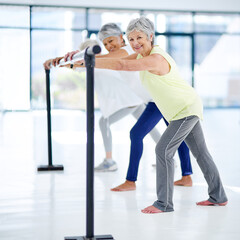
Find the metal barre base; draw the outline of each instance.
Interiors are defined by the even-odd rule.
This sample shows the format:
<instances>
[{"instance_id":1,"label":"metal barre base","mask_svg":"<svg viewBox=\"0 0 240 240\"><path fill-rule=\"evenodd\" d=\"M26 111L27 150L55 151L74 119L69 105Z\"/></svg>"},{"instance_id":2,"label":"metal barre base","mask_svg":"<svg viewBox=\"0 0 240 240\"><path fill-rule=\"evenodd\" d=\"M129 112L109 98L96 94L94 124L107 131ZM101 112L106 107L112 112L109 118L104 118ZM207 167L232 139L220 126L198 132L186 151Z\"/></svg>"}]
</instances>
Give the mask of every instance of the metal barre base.
<instances>
[{"instance_id":1,"label":"metal barre base","mask_svg":"<svg viewBox=\"0 0 240 240\"><path fill-rule=\"evenodd\" d=\"M37 170L40 171L63 171L64 169L65 168L61 165L43 165L39 166Z\"/></svg>"},{"instance_id":2,"label":"metal barre base","mask_svg":"<svg viewBox=\"0 0 240 240\"><path fill-rule=\"evenodd\" d=\"M83 236L73 237L66 237L63 239L68 240L108 240L113 239L113 240L115 239L111 236L113 235L97 235L92 238L87 238Z\"/></svg>"}]
</instances>

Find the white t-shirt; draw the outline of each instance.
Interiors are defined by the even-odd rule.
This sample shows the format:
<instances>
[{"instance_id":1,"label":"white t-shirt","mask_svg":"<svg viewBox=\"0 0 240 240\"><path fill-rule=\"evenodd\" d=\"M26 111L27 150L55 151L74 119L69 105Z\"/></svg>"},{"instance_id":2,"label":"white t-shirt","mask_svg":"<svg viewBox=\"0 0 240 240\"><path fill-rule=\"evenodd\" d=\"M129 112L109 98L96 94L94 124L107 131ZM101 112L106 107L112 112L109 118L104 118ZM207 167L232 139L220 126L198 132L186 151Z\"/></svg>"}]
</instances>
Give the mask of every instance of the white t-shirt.
<instances>
[{"instance_id":1,"label":"white t-shirt","mask_svg":"<svg viewBox=\"0 0 240 240\"><path fill-rule=\"evenodd\" d=\"M100 109L104 117L106 118L123 108L131 107L139 105L145 102L128 86L128 85L121 75L119 71L110 70L104 69L95 69L95 90L97 94Z\"/></svg>"},{"instance_id":2,"label":"white t-shirt","mask_svg":"<svg viewBox=\"0 0 240 240\"><path fill-rule=\"evenodd\" d=\"M98 97L99 107L104 118L106 118L118 111L124 108L136 106L150 101L151 97L142 85L139 76L139 72L121 71L110 70L104 69L99 69L95 68L94 74L95 84L94 88ZM130 46L126 46L121 48L125 50L130 54L134 53ZM77 68L76 71L83 71L86 69Z\"/></svg>"}]
</instances>

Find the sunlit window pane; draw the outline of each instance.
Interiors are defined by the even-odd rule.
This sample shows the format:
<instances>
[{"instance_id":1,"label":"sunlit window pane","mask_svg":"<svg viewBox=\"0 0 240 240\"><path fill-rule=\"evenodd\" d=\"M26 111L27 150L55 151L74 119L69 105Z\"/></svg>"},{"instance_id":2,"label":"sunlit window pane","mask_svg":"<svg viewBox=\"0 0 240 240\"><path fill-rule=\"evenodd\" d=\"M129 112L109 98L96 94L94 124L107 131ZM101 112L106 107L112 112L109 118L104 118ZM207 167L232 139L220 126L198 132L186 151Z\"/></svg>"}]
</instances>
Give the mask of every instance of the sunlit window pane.
<instances>
[{"instance_id":1,"label":"sunlit window pane","mask_svg":"<svg viewBox=\"0 0 240 240\"><path fill-rule=\"evenodd\" d=\"M29 9L28 7L6 6L0 6L0 26L7 27L29 27L30 20L29 15Z\"/></svg>"},{"instance_id":2,"label":"sunlit window pane","mask_svg":"<svg viewBox=\"0 0 240 240\"><path fill-rule=\"evenodd\" d=\"M225 14L220 15L214 14L196 14L194 18L195 30L195 31L202 32L227 32L232 33L236 32L240 33L240 17L237 15L232 14L232 15Z\"/></svg>"},{"instance_id":3,"label":"sunlit window pane","mask_svg":"<svg viewBox=\"0 0 240 240\"><path fill-rule=\"evenodd\" d=\"M192 51L191 39L190 37L178 36L170 36L168 42L168 51L169 53L173 58L176 62L179 70L183 78L191 85L192 85L192 61L191 63L192 58L192 54L191 49Z\"/></svg>"},{"instance_id":4,"label":"sunlit window pane","mask_svg":"<svg viewBox=\"0 0 240 240\"><path fill-rule=\"evenodd\" d=\"M28 30L6 29L0 29L0 36L5 36L0 38L0 51L1 55L0 62L1 75L0 80L0 108L11 110L26 110L30 109L30 63L29 32Z\"/></svg>"},{"instance_id":5,"label":"sunlit window pane","mask_svg":"<svg viewBox=\"0 0 240 240\"><path fill-rule=\"evenodd\" d=\"M32 8L32 27L35 28L61 28L68 29L75 28L82 29L86 27L85 16L85 10L80 9L64 8L51 8L36 7Z\"/></svg>"},{"instance_id":6,"label":"sunlit window pane","mask_svg":"<svg viewBox=\"0 0 240 240\"><path fill-rule=\"evenodd\" d=\"M179 14L173 13L175 14L166 14L166 30L169 32L192 32L193 29L192 16L190 13L186 14Z\"/></svg>"},{"instance_id":7,"label":"sunlit window pane","mask_svg":"<svg viewBox=\"0 0 240 240\"><path fill-rule=\"evenodd\" d=\"M156 36L155 39L155 45L159 45L163 50L167 51L167 40L168 40L166 36L162 35L158 36Z\"/></svg>"},{"instance_id":8,"label":"sunlit window pane","mask_svg":"<svg viewBox=\"0 0 240 240\"><path fill-rule=\"evenodd\" d=\"M204 101L204 106L240 106L240 53L240 36L222 35L217 40L211 36L196 36L196 57L201 60L195 65L195 76L196 88L199 93ZM210 50L207 43L215 41L214 45ZM197 57L201 54L201 58Z\"/></svg>"},{"instance_id":9,"label":"sunlit window pane","mask_svg":"<svg viewBox=\"0 0 240 240\"><path fill-rule=\"evenodd\" d=\"M89 29L92 30L96 30L98 31L101 27L103 25L107 23L113 22L119 25L120 28L125 32L128 25L130 21L131 20L140 16L140 15L138 12L134 11L113 11L105 10L107 11L101 10L89 10Z\"/></svg>"},{"instance_id":10,"label":"sunlit window pane","mask_svg":"<svg viewBox=\"0 0 240 240\"><path fill-rule=\"evenodd\" d=\"M194 79L194 85L204 102L204 106L240 106L240 20L240 14L224 13L200 13L165 11L118 10L86 8L62 7L45 7L13 6L0 5L0 68L1 73L0 84L0 109L30 109L30 96L32 96L31 105L35 109L46 108L45 95L45 72L42 65L45 60L51 58L63 55L67 52L77 49L82 41L89 37L97 40L97 33L104 24L111 22L118 24L124 33L130 21L143 15L149 18L154 23L156 34L155 43L168 52L175 60L183 77L191 84ZM52 108L85 109L86 104L85 77L84 73L79 74L67 69L57 68L51 70L51 82ZM193 79L192 64L194 60L195 74ZM103 54L107 52L101 43ZM32 76L30 81L30 63ZM30 32L32 36L30 47ZM31 33L30 30L30 19L31 21ZM10 55L15 57L9 59ZM12 65L6 64L10 61ZM32 14L30 18L30 9ZM194 46L195 52L192 52ZM30 57L30 49L32 54Z\"/></svg>"},{"instance_id":11,"label":"sunlit window pane","mask_svg":"<svg viewBox=\"0 0 240 240\"><path fill-rule=\"evenodd\" d=\"M169 32L192 32L193 29L192 16L190 13L162 12L161 13L157 12L151 12L145 11L144 14L147 17L153 22L155 26L155 30L160 33Z\"/></svg>"},{"instance_id":12,"label":"sunlit window pane","mask_svg":"<svg viewBox=\"0 0 240 240\"><path fill-rule=\"evenodd\" d=\"M32 32L33 45L32 54L32 108L45 108L46 104L45 99L45 72L43 68L43 63L45 60L59 56L63 56L66 52L78 49L80 44L83 40L82 36L84 35L83 32L69 31L70 32L62 31L38 31L36 30ZM51 83L52 105L53 108L68 108L72 109L77 108L85 108L85 74L79 74L71 70L63 68L51 68Z\"/></svg>"},{"instance_id":13,"label":"sunlit window pane","mask_svg":"<svg viewBox=\"0 0 240 240\"><path fill-rule=\"evenodd\" d=\"M159 35L161 36L156 36L156 44L160 46L160 47L171 55L175 61L182 76L191 86L192 84L192 78L191 57L191 39L190 37L178 36L172 36L168 37Z\"/></svg>"}]
</instances>

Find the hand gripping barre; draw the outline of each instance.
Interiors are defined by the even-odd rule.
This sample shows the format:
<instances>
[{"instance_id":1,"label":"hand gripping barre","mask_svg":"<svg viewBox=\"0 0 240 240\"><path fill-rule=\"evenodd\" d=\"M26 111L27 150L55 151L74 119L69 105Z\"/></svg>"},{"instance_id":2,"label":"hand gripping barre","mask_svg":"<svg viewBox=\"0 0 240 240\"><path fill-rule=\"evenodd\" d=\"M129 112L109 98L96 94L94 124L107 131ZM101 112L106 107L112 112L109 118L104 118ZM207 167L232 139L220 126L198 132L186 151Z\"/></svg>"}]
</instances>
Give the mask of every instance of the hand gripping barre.
<instances>
[{"instance_id":1,"label":"hand gripping barre","mask_svg":"<svg viewBox=\"0 0 240 240\"><path fill-rule=\"evenodd\" d=\"M68 58L66 62L62 58L59 62L59 65L64 65L70 62L72 63L77 61L83 59L85 54L86 52L86 54L91 56L97 54L101 52L101 47L99 45L96 45L89 47L85 49L80 52L76 53L72 58L72 60L71 60Z\"/></svg>"}]
</instances>

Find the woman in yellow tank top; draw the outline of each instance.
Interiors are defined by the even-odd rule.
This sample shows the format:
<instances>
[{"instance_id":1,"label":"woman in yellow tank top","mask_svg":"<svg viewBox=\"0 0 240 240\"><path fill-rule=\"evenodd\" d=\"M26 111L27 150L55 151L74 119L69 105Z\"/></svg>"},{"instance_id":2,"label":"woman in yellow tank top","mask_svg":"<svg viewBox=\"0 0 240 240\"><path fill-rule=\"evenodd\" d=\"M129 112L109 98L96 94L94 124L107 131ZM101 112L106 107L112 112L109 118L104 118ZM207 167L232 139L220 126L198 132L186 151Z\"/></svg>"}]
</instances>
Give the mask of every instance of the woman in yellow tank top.
<instances>
[{"instance_id":1,"label":"woman in yellow tank top","mask_svg":"<svg viewBox=\"0 0 240 240\"><path fill-rule=\"evenodd\" d=\"M142 210L143 213L154 213L169 212L174 210L173 205L174 166L173 157L180 144L185 141L196 159L203 173L208 185L208 190L209 198L196 204L201 206L218 205L222 206L226 205L228 200L226 195L217 169L207 148L201 126L200 121L203 117L203 109L201 101L196 92L179 74L174 60L158 46L154 46L154 27L152 22L144 16L131 21L128 26L126 33L131 46L136 53L121 59L96 59L96 68L101 68L121 71L140 71L141 80L143 84L149 92L157 106L169 123L169 125L163 134L156 146L157 178L157 200L150 206ZM84 66L84 60L75 63L78 66Z\"/></svg>"}]
</instances>

